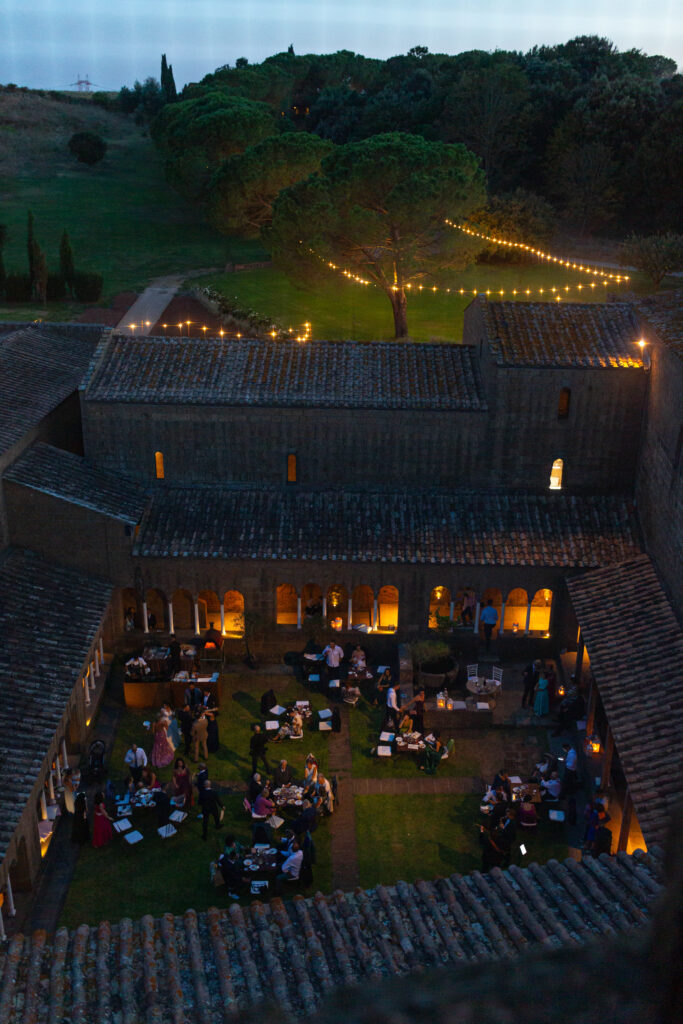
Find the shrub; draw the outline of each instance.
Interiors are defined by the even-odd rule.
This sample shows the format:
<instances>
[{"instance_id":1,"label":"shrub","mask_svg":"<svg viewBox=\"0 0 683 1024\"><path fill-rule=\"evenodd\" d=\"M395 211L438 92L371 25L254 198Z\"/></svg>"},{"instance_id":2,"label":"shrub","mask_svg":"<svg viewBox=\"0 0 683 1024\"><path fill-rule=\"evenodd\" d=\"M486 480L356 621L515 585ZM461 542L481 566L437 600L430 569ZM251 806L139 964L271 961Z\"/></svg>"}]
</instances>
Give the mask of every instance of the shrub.
<instances>
[{"instance_id":1,"label":"shrub","mask_svg":"<svg viewBox=\"0 0 683 1024\"><path fill-rule=\"evenodd\" d=\"M101 274L90 272L77 271L74 275L73 282L73 292L74 296L78 301L85 302L96 302L101 298L103 287L103 277Z\"/></svg>"},{"instance_id":2,"label":"shrub","mask_svg":"<svg viewBox=\"0 0 683 1024\"><path fill-rule=\"evenodd\" d=\"M5 298L7 302L27 302L31 301L32 287L30 275L26 273L11 273L6 276L4 289L5 291Z\"/></svg>"},{"instance_id":3,"label":"shrub","mask_svg":"<svg viewBox=\"0 0 683 1024\"><path fill-rule=\"evenodd\" d=\"M89 165L93 165L103 159L107 149L107 145L104 140L100 136L93 132L84 131L75 133L69 141L68 146L69 150L79 161Z\"/></svg>"},{"instance_id":4,"label":"shrub","mask_svg":"<svg viewBox=\"0 0 683 1024\"><path fill-rule=\"evenodd\" d=\"M62 274L49 274L47 279L46 294L46 298L48 302L60 302L65 299L67 291L66 283Z\"/></svg>"}]
</instances>

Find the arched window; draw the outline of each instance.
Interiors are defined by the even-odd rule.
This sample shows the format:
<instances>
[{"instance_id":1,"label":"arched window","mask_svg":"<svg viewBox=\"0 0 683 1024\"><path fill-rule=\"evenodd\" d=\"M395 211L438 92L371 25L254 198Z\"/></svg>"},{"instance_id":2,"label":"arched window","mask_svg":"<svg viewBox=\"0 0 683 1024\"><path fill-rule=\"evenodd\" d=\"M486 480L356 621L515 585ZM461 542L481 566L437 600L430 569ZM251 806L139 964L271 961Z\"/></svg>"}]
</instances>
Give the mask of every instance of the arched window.
<instances>
[{"instance_id":1,"label":"arched window","mask_svg":"<svg viewBox=\"0 0 683 1024\"><path fill-rule=\"evenodd\" d=\"M156 479L164 479L164 457L162 451L156 451L155 454L155 459Z\"/></svg>"},{"instance_id":2,"label":"arched window","mask_svg":"<svg viewBox=\"0 0 683 1024\"><path fill-rule=\"evenodd\" d=\"M530 631L545 634L549 632L553 597L553 593L550 589L544 588L536 592L531 602Z\"/></svg>"},{"instance_id":3,"label":"arched window","mask_svg":"<svg viewBox=\"0 0 683 1024\"><path fill-rule=\"evenodd\" d=\"M506 632L521 633L525 632L527 614L528 598L526 590L519 588L515 588L509 592L506 599L505 612L503 627Z\"/></svg>"},{"instance_id":4,"label":"arched window","mask_svg":"<svg viewBox=\"0 0 683 1024\"><path fill-rule=\"evenodd\" d=\"M372 619L373 615L374 592L368 585L359 585L354 590L352 596L352 627L363 625L369 627L373 625Z\"/></svg>"},{"instance_id":5,"label":"arched window","mask_svg":"<svg viewBox=\"0 0 683 1024\"><path fill-rule=\"evenodd\" d=\"M244 613L245 607L243 595L240 592L232 590L225 593L224 602L225 635L233 637L240 637L244 635Z\"/></svg>"},{"instance_id":6,"label":"arched window","mask_svg":"<svg viewBox=\"0 0 683 1024\"><path fill-rule=\"evenodd\" d=\"M297 626L297 590L292 584L282 584L277 587L276 594L276 623L280 625Z\"/></svg>"},{"instance_id":7,"label":"arched window","mask_svg":"<svg viewBox=\"0 0 683 1024\"><path fill-rule=\"evenodd\" d=\"M376 631L385 632L395 632L398 626L399 592L395 586L384 586L379 590L377 602L378 604L378 620L375 626Z\"/></svg>"},{"instance_id":8,"label":"arched window","mask_svg":"<svg viewBox=\"0 0 683 1024\"><path fill-rule=\"evenodd\" d=\"M297 480L297 458L296 454L290 453L287 457L287 483L295 483Z\"/></svg>"},{"instance_id":9,"label":"arched window","mask_svg":"<svg viewBox=\"0 0 683 1024\"><path fill-rule=\"evenodd\" d=\"M558 419L566 419L569 417L569 413L571 396L571 388L565 387L561 389L558 407Z\"/></svg>"},{"instance_id":10,"label":"arched window","mask_svg":"<svg viewBox=\"0 0 683 1024\"><path fill-rule=\"evenodd\" d=\"M555 490L562 489L563 465L563 459L556 459L553 463L550 479L549 488Z\"/></svg>"}]
</instances>

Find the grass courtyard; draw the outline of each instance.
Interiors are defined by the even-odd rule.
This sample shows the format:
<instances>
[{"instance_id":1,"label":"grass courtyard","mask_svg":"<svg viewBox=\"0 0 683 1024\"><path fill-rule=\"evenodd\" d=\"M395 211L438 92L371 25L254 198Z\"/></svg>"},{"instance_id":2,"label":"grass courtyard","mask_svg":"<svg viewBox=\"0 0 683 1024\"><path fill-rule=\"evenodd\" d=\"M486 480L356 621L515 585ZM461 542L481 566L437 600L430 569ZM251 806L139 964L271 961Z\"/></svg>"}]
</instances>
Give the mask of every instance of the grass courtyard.
<instances>
[{"instance_id":1,"label":"grass courtyard","mask_svg":"<svg viewBox=\"0 0 683 1024\"><path fill-rule=\"evenodd\" d=\"M326 698L305 688L290 676L225 674L221 705L219 750L209 757L210 778L221 789L226 810L223 825L217 833L211 822L207 842L202 841L196 806L171 839L163 840L157 835L154 809L136 809L132 823L146 838L131 848L117 835L105 849L82 848L59 923L69 926L150 914L158 916L167 911L178 915L191 906L197 911L230 903L224 888L211 886L208 865L220 855L224 833L232 830L244 844L249 840L251 825L243 809L243 787L250 774L248 747L252 724L260 720L260 695L272 686L281 705L296 699L310 699L314 713L326 706ZM339 772L343 760L341 742L349 744L350 778L369 780L370 793L351 795L347 784L344 800L354 803L358 885L366 887L473 870L481 866L478 841L479 799L477 792L437 794L403 792L389 795L371 792L374 782L394 777L406 785L423 777L410 754L382 761L372 754L381 724L382 712L362 699L356 708L349 710L349 739L320 733L306 726L303 741L270 743L267 756L271 766L284 756L302 777L305 757L312 750L328 778ZM519 730L496 728L462 736L449 760L440 766L436 779L464 780L476 790L492 764L502 764L506 747L520 741ZM122 709L110 759L108 776L118 787L125 777L123 757L134 740L149 753L152 739L143 724L154 712ZM335 828L346 827L340 810L331 818L322 820L313 835L317 858L310 893L333 889ZM542 862L552 857L565 858L568 850L562 827L545 821L537 834L526 840L527 856L516 855L517 863ZM171 766L157 772L163 784L171 779ZM538 730L538 744L544 743L543 730Z\"/></svg>"}]
</instances>

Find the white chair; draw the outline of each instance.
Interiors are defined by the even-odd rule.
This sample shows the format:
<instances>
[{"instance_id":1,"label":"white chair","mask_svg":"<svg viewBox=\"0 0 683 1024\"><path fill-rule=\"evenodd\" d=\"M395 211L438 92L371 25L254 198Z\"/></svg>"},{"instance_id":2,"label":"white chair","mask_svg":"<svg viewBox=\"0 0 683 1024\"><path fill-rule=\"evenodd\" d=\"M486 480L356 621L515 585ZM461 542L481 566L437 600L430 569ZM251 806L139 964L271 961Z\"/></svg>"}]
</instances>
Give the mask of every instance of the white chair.
<instances>
[{"instance_id":1,"label":"white chair","mask_svg":"<svg viewBox=\"0 0 683 1024\"><path fill-rule=\"evenodd\" d=\"M471 664L467 666L467 681L478 680L479 674L479 668L478 664Z\"/></svg>"},{"instance_id":2,"label":"white chair","mask_svg":"<svg viewBox=\"0 0 683 1024\"><path fill-rule=\"evenodd\" d=\"M503 671L502 668L496 667L491 668L491 677L486 679L488 683L495 683L498 687L502 686Z\"/></svg>"}]
</instances>

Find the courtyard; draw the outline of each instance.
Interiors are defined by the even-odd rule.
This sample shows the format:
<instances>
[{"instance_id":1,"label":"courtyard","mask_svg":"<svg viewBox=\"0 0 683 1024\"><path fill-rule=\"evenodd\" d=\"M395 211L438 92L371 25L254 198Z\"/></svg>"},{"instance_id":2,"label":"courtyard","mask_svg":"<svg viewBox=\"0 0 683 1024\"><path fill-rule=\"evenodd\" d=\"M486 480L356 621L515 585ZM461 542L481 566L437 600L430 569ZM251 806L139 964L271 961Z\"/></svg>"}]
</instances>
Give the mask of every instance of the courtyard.
<instances>
[{"instance_id":1,"label":"courtyard","mask_svg":"<svg viewBox=\"0 0 683 1024\"><path fill-rule=\"evenodd\" d=\"M82 846L57 922L70 928L99 921L183 913L189 906L198 911L231 905L226 888L212 885L209 866L222 852L224 834L232 832L242 844L250 846L251 822L242 804L250 774L249 741L253 723L262 722L260 696L272 688L281 706L296 700L310 700L312 713L301 741L270 742L267 753L270 768L286 757L298 779L303 778L305 757L313 752L325 776L338 782L338 801L334 813L321 819L313 835L316 856L311 886L295 888L305 895L427 879L475 870L482 864L477 829L483 819L478 806L487 785L499 769L526 777L549 745L546 724L513 724L521 693L518 666L505 669L505 696L493 726L457 732L452 754L440 764L436 776L426 777L411 754L379 759L375 751L385 712L362 697L356 707L341 705L341 731L317 732L318 712L328 706L327 697L296 681L284 665L253 673L232 665L222 676L218 750L208 758L209 776L225 807L225 819L217 832L211 822L207 841L203 843L197 805L169 840L158 837L153 809L136 809L132 824L145 838L131 847L117 834L104 849ZM108 779L120 791L126 774L123 757L134 741L150 753L152 736L144 724L154 717L156 709L130 710L118 701L123 666L118 658L111 670L105 712L118 720L107 757ZM520 865L564 858L570 853L564 825L549 821L543 807L538 832L523 838L526 854L514 848L512 862ZM162 785L171 779L172 765L156 771ZM245 895L240 902L249 903L254 897ZM71 828L67 816L60 827Z\"/></svg>"}]
</instances>

